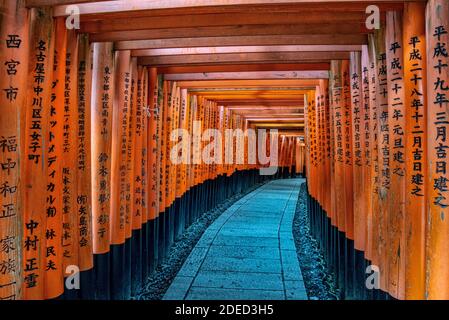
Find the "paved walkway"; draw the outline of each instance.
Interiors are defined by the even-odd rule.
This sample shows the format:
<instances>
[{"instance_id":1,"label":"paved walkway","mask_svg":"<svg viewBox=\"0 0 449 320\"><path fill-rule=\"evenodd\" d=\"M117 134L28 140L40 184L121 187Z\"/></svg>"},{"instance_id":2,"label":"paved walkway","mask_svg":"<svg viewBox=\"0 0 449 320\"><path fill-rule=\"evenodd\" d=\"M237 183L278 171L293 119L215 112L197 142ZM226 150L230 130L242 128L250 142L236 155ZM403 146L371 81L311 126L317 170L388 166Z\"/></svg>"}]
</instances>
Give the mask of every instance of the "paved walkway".
<instances>
[{"instance_id":1,"label":"paved walkway","mask_svg":"<svg viewBox=\"0 0 449 320\"><path fill-rule=\"evenodd\" d=\"M205 232L193 250L164 296L164 300L298 300L307 298L302 276L297 258L292 232L292 225L300 184L305 180L301 179L273 180L242 198L222 214Z\"/></svg>"}]
</instances>

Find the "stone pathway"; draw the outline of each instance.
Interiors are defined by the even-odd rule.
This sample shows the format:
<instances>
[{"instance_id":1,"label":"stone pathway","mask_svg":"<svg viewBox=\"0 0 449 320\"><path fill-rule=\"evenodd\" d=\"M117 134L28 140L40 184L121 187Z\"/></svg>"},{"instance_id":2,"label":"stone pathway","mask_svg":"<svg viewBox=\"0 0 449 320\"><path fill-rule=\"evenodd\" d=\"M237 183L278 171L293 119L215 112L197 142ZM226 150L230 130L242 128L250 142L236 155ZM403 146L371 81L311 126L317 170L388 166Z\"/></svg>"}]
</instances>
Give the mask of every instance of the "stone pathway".
<instances>
[{"instance_id":1,"label":"stone pathway","mask_svg":"<svg viewBox=\"0 0 449 320\"><path fill-rule=\"evenodd\" d=\"M303 300L307 297L292 234L292 224L301 183L304 179L286 179L271 181L239 200L219 217L205 232L189 256L164 296L164 300Z\"/></svg>"}]
</instances>

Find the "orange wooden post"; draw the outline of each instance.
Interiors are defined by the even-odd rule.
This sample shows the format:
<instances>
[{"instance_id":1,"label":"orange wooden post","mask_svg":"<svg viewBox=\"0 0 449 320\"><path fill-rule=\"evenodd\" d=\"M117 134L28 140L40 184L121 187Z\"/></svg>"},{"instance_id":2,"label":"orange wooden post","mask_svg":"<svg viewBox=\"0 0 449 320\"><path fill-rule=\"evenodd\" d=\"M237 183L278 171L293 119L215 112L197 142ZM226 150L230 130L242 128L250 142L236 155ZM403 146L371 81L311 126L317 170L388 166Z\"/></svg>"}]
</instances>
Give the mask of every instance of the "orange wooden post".
<instances>
[{"instance_id":1,"label":"orange wooden post","mask_svg":"<svg viewBox=\"0 0 449 320\"><path fill-rule=\"evenodd\" d=\"M64 292L63 248L61 240L62 236L63 217L62 206L62 196L63 188L61 187L62 177L62 164L63 158L62 154L63 128L64 92L64 83L66 64L67 28L66 30L64 18L59 18L55 20L55 36L58 40L55 44L53 67L52 88L50 104L50 113L48 119L48 123L49 131L47 136L48 142L47 152L48 152L47 164L48 168L47 177L47 194L46 211L47 215L45 231L49 235L46 239L46 264L49 268L45 273L45 299L57 298Z\"/></svg>"},{"instance_id":2,"label":"orange wooden post","mask_svg":"<svg viewBox=\"0 0 449 320\"><path fill-rule=\"evenodd\" d=\"M345 246L345 282L345 293L348 298L352 298L354 293L353 291L354 279L354 255L353 245L354 235L354 223L353 180L353 164L352 127L351 96L349 65L349 60L343 60L341 65L342 81L342 93L343 121L344 159L344 174L345 214L345 235L346 239Z\"/></svg>"},{"instance_id":3,"label":"orange wooden post","mask_svg":"<svg viewBox=\"0 0 449 320\"><path fill-rule=\"evenodd\" d=\"M333 79L330 79L328 83L328 100L329 108L328 106L329 114L329 158L330 190L330 211L329 213L331 228L336 227L336 198L335 175L336 151L336 141L334 111L334 101L332 83ZM331 239L332 251L334 247L334 240L333 238L334 234L332 234ZM331 267L334 268L333 261L331 262ZM331 231L334 232L334 230Z\"/></svg>"},{"instance_id":4,"label":"orange wooden post","mask_svg":"<svg viewBox=\"0 0 449 320\"><path fill-rule=\"evenodd\" d=\"M425 299L425 243L426 195L427 178L426 153L426 119L427 115L426 100L426 81L425 12L425 4L411 3L405 5L403 23L404 84L406 132L406 147L405 152L406 160L406 194L404 232L406 236L404 253L405 267L405 299Z\"/></svg>"},{"instance_id":5,"label":"orange wooden post","mask_svg":"<svg viewBox=\"0 0 449 320\"><path fill-rule=\"evenodd\" d=\"M323 183L324 187L324 208L329 218L331 210L331 190L332 186L330 182L330 162L331 158L330 139L330 118L329 95L329 83L327 79L321 79L319 83L321 96L322 111L323 115L322 120L323 121L322 128L323 132L322 136L323 142L323 172L324 178L329 182Z\"/></svg>"},{"instance_id":6,"label":"orange wooden post","mask_svg":"<svg viewBox=\"0 0 449 320\"><path fill-rule=\"evenodd\" d=\"M129 63L130 59L130 51L117 51L115 54L115 67L113 105L112 137L111 170L111 217L110 221L111 231L111 244L118 245L123 244L125 240L126 208L125 209L126 177L126 148L128 135L127 134L129 111L129 92L126 86L129 81L130 67Z\"/></svg>"},{"instance_id":7,"label":"orange wooden post","mask_svg":"<svg viewBox=\"0 0 449 320\"><path fill-rule=\"evenodd\" d=\"M403 299L404 297L405 273L404 254L398 254L399 251L405 253L405 236L404 232L405 198L405 142L406 144L405 129L404 80L403 59L402 26L402 13L389 11L387 12L386 31L386 46L388 101L388 122L390 151L389 156L390 172L391 176L388 203L387 227L388 233L387 239L388 261L388 271L389 279L388 290L389 294L396 298Z\"/></svg>"},{"instance_id":8,"label":"orange wooden post","mask_svg":"<svg viewBox=\"0 0 449 320\"><path fill-rule=\"evenodd\" d=\"M132 229L136 231L142 229L142 224L146 224L146 214L142 209L143 196L142 183L144 177L142 176L143 168L142 163L143 141L142 133L144 121L143 118L146 116L143 101L143 96L142 92L143 88L141 79L144 69L141 67L137 68L137 64L133 57L131 68L131 111L130 119L133 124L130 133L130 139L134 140L131 152L133 152L133 170L131 187L132 200L131 204L132 222Z\"/></svg>"},{"instance_id":9,"label":"orange wooden post","mask_svg":"<svg viewBox=\"0 0 449 320\"><path fill-rule=\"evenodd\" d=\"M344 232L345 230L345 205L346 207L344 188L345 183L344 176L344 164L345 160L344 155L344 138L343 115L344 112L343 107L342 77L341 70L341 61L332 60L331 65L331 71L332 81L331 90L333 107L332 105L334 122L335 146L335 185L336 217L336 225L339 231Z\"/></svg>"},{"instance_id":10,"label":"orange wooden post","mask_svg":"<svg viewBox=\"0 0 449 320\"><path fill-rule=\"evenodd\" d=\"M322 107L321 104L321 100L320 87L316 85L315 96L315 134L316 162L316 199L322 207L323 201L322 202L323 194L323 185L321 182L323 178L322 173L322 152L323 154L322 145L322 136L321 125L322 121L321 117L322 115L321 111Z\"/></svg>"},{"instance_id":11,"label":"orange wooden post","mask_svg":"<svg viewBox=\"0 0 449 320\"><path fill-rule=\"evenodd\" d=\"M149 83L150 87L149 94L149 106L150 108L148 116L148 139L149 143L148 158L148 184L149 212L148 219L152 220L156 219L158 215L157 196L157 157L158 153L157 146L157 118L158 96L158 89L157 68L149 68ZM142 108L144 102L140 100L140 107Z\"/></svg>"},{"instance_id":12,"label":"orange wooden post","mask_svg":"<svg viewBox=\"0 0 449 320\"><path fill-rule=\"evenodd\" d=\"M131 285L131 295L135 295L142 283L142 274L144 250L143 249L143 235L142 228L146 221L146 210L142 210L143 206L145 193L142 187L145 178L142 173L146 169L142 160L145 149L142 145L143 139L141 132L143 123L143 111L141 107L138 103L139 82L139 72L137 64L137 58L132 57L131 60L131 69L129 105L129 122L127 154L127 163L129 194L126 200L127 214L131 220L126 231L127 243L126 249L129 254Z\"/></svg>"},{"instance_id":13,"label":"orange wooden post","mask_svg":"<svg viewBox=\"0 0 449 320\"><path fill-rule=\"evenodd\" d=\"M166 138L167 124L167 113L168 85L167 81L163 81L162 94L162 99L160 107L160 115L158 120L160 129L160 181L159 214L160 219L159 240L160 238L159 256L160 260L165 259L166 249L166 240L168 236L166 233L166 225L168 222L166 208L166 152L167 148L166 144L167 140Z\"/></svg>"},{"instance_id":14,"label":"orange wooden post","mask_svg":"<svg viewBox=\"0 0 449 320\"><path fill-rule=\"evenodd\" d=\"M150 98L149 69L144 67L142 77L142 107L141 111L142 115L141 122L142 120L142 149L140 154L141 164L140 164L142 180L142 196L141 194L142 203L141 201L142 207L141 206L142 213L142 221L144 222L148 221L149 211L149 192L148 188L149 184L148 177L148 150L150 146L149 133L149 112Z\"/></svg>"},{"instance_id":15,"label":"orange wooden post","mask_svg":"<svg viewBox=\"0 0 449 320\"><path fill-rule=\"evenodd\" d=\"M363 240L360 241L364 249L364 254L366 259L371 260L372 208L373 186L372 182L373 164L373 159L374 153L372 140L374 139L374 132L372 118L373 114L371 109L372 105L371 101L370 74L370 70L368 46L364 45L362 48L361 57L361 81L362 85L361 92L362 93L361 106L363 110L363 118L361 122L362 127L363 143L362 159L363 167L363 200L365 204L365 223L363 227L364 231Z\"/></svg>"},{"instance_id":16,"label":"orange wooden post","mask_svg":"<svg viewBox=\"0 0 449 320\"><path fill-rule=\"evenodd\" d=\"M387 238L388 201L391 177L390 164L390 150L388 120L388 99L387 76L387 66L384 29L376 30L375 37L375 55L377 62L376 81L377 124L379 163L379 187L378 191L379 201L379 209L373 222L373 225L377 226L377 235L376 249L379 259L380 281L380 288L386 293L388 289L388 281Z\"/></svg>"},{"instance_id":17,"label":"orange wooden post","mask_svg":"<svg viewBox=\"0 0 449 320\"><path fill-rule=\"evenodd\" d=\"M0 104L1 108L0 125L0 268L0 300L11 300L22 299L22 268L21 263L23 248L21 208L21 190L25 187L20 181L20 171L24 166L19 160L24 149L24 132L20 130L24 124L24 114L29 104L26 104L28 70L29 36L29 17L28 12L24 5L24 1L8 0L0 3L0 61L4 71L0 79Z\"/></svg>"},{"instance_id":18,"label":"orange wooden post","mask_svg":"<svg viewBox=\"0 0 449 320\"><path fill-rule=\"evenodd\" d=\"M104 253L109 252L110 246L110 227L111 167L112 115L112 103L114 87L113 43L93 43L92 82L91 115L91 135L92 181L92 213L93 235L93 251L95 255L95 265L100 265L104 267L95 274L97 290L96 297L104 299L109 299L109 280L110 276L109 271L109 256Z\"/></svg>"},{"instance_id":19,"label":"orange wooden post","mask_svg":"<svg viewBox=\"0 0 449 320\"><path fill-rule=\"evenodd\" d=\"M426 298L431 299L449 299L449 222L447 218L449 203L449 189L447 185L449 177L447 170L447 152L448 144L446 134L448 127L449 93L447 92L449 81L449 59L447 50L449 46L449 2L442 0L431 0L427 2L426 21L427 69L427 104L428 160L428 198L429 207L427 215L426 270Z\"/></svg>"},{"instance_id":20,"label":"orange wooden post","mask_svg":"<svg viewBox=\"0 0 449 320\"><path fill-rule=\"evenodd\" d=\"M372 133L370 136L371 162L371 175L370 184L372 192L371 197L371 203L372 209L369 213L368 228L368 244L367 257L372 263L374 265L378 266L380 262L380 256L377 249L378 248L379 214L380 207L379 206L380 170L380 165L379 160L380 156L378 126L379 110L377 102L377 93L378 75L376 47L374 34L369 36L368 53L368 66L369 87L370 129Z\"/></svg>"},{"instance_id":21,"label":"orange wooden post","mask_svg":"<svg viewBox=\"0 0 449 320\"><path fill-rule=\"evenodd\" d=\"M164 139L164 120L166 109L164 106L165 90L166 85L162 78L163 77L158 78L158 110L156 114L157 130L157 148L158 152L157 169L157 189L158 205L157 203L158 211L158 256L157 258L159 262L165 257L165 217L164 213L165 209L164 205L165 201L164 176L165 169L164 156L163 158L165 144Z\"/></svg>"},{"instance_id":22,"label":"orange wooden post","mask_svg":"<svg viewBox=\"0 0 449 320\"><path fill-rule=\"evenodd\" d=\"M158 253L158 219L159 213L158 190L158 162L158 138L157 134L158 124L158 81L156 68L149 68L149 95L148 125L148 143L147 158L148 168L147 172L148 198L148 212L147 221L144 220L147 224L146 256L148 257L148 261L144 268L143 278L145 278L148 273L153 271L157 263ZM140 93L138 95L138 107L142 110L145 102L143 101ZM139 74L144 71L139 68ZM139 85L140 92L142 91L141 85ZM144 262L146 261L144 256ZM139 81L141 81L139 76Z\"/></svg>"},{"instance_id":23,"label":"orange wooden post","mask_svg":"<svg viewBox=\"0 0 449 320\"><path fill-rule=\"evenodd\" d=\"M127 157L127 151L129 132L129 118L130 112L129 108L130 86L130 51L115 51L115 64L113 105L112 134L111 167L111 216L110 223L111 231L110 235L112 247L111 248L111 264L112 277L118 279L111 282L111 290L112 298L122 299L126 296L124 283L130 283L125 280L127 268L125 244L126 234L128 222L127 220L128 216L126 208L126 198L129 191L127 190L128 174L127 166L128 162Z\"/></svg>"},{"instance_id":24,"label":"orange wooden post","mask_svg":"<svg viewBox=\"0 0 449 320\"><path fill-rule=\"evenodd\" d=\"M343 88L343 84L342 61L333 60L331 63L331 94L334 129L335 156L334 163L334 170L335 208L334 221L336 228L333 235L335 253L333 254L334 264L336 268L338 285L342 288L346 286L345 281L345 244L344 233L346 229L346 216L345 179L345 163L346 159L345 154L345 128L344 124L345 116Z\"/></svg>"},{"instance_id":25,"label":"orange wooden post","mask_svg":"<svg viewBox=\"0 0 449 320\"><path fill-rule=\"evenodd\" d=\"M92 170L91 147L91 109L92 87L92 49L89 43L89 37L85 34L81 34L79 39L78 56L78 104L77 139L78 170L77 183L77 203L79 242L80 270L90 270L93 266L92 243L92 185L91 174Z\"/></svg>"},{"instance_id":26,"label":"orange wooden post","mask_svg":"<svg viewBox=\"0 0 449 320\"><path fill-rule=\"evenodd\" d=\"M364 164L363 159L364 142L363 127L362 122L364 118L364 110L362 107L362 89L361 52L351 52L350 59L350 70L349 75L350 79L351 95L352 130L353 134L352 137L353 159L354 166L353 171L353 195L354 233L354 246L356 250L363 251L364 247L366 218L366 211L364 199L365 190L363 183Z\"/></svg>"},{"instance_id":27,"label":"orange wooden post","mask_svg":"<svg viewBox=\"0 0 449 320\"><path fill-rule=\"evenodd\" d=\"M354 227L353 204L353 162L352 139L352 125L351 104L350 85L349 64L349 60L343 60L341 65L342 81L342 96L343 108L342 112L343 114L342 118L344 147L344 158L345 181L344 185L345 199L345 227L346 237L352 240L354 239Z\"/></svg>"},{"instance_id":28,"label":"orange wooden post","mask_svg":"<svg viewBox=\"0 0 449 320\"><path fill-rule=\"evenodd\" d=\"M365 272L364 254L366 235L367 207L366 196L367 192L365 182L366 155L365 134L364 127L366 116L366 110L363 104L363 94L361 52L350 52L350 74L352 127L353 185L354 246L353 256L354 270L354 274L351 278L354 282L353 292L354 298L359 299L363 298L366 277Z\"/></svg>"},{"instance_id":29,"label":"orange wooden post","mask_svg":"<svg viewBox=\"0 0 449 320\"><path fill-rule=\"evenodd\" d=\"M44 164L48 151L45 147L49 131L47 120L50 114L51 88L53 59L54 31L52 14L51 9L33 9L31 12L29 45L30 49L25 116L26 118L24 129L24 143L21 150L23 167L21 169L22 191L23 255L22 259L23 299L44 299L44 273L46 272L45 259L46 254L44 245L46 237L46 212L47 168ZM18 165L10 157L2 165L2 170L8 174ZM3 215L11 214L11 208L2 207ZM9 97L13 97L14 93L10 93ZM28 38L21 41L27 42Z\"/></svg>"},{"instance_id":30,"label":"orange wooden post","mask_svg":"<svg viewBox=\"0 0 449 320\"><path fill-rule=\"evenodd\" d=\"M91 142L91 109L92 87L92 49L87 34L80 34L79 37L77 74L77 87L78 115L76 125L77 181L76 208L79 254L79 267L82 272L93 268L92 209L92 164L91 153L92 149ZM88 285L84 291L82 287L82 298L94 298L92 278L87 280L80 286Z\"/></svg>"},{"instance_id":31,"label":"orange wooden post","mask_svg":"<svg viewBox=\"0 0 449 320\"><path fill-rule=\"evenodd\" d=\"M427 118L426 85L426 62L425 3L406 3L404 8L403 25L404 85L406 132L405 154L406 158L406 194L404 232L405 236L405 249L404 253L405 267L405 299L425 299L425 224L427 205L427 195L426 191L427 181L427 146L426 135L427 127L426 122Z\"/></svg>"},{"instance_id":32,"label":"orange wooden post","mask_svg":"<svg viewBox=\"0 0 449 320\"><path fill-rule=\"evenodd\" d=\"M77 164L77 139L76 130L78 122L78 94L77 90L78 52L78 36L75 30L69 30L67 34L67 48L65 60L64 91L63 111L62 142L62 204L63 222L62 235L63 257L63 268L65 269L71 265L75 265L79 266L79 239L77 209L77 179L78 175Z\"/></svg>"},{"instance_id":33,"label":"orange wooden post","mask_svg":"<svg viewBox=\"0 0 449 320\"><path fill-rule=\"evenodd\" d=\"M143 208L145 202L144 198L145 194L145 188L141 188L140 199L140 213L136 214L134 210L135 198L136 194L134 186L135 180L135 172L145 167L142 162L142 153L146 153L146 148L142 143L142 135L136 135L136 128L139 124L143 128L142 122L146 123L145 117L140 117L140 123L137 123L137 58L133 57L130 60L130 69L127 86L128 96L128 125L127 134L126 157L126 169L125 216L125 238L130 239L133 235L133 230L141 230L143 212L147 213ZM145 178L142 175L141 186ZM136 145L140 139L139 149ZM140 162L136 162L136 158L140 159Z\"/></svg>"}]
</instances>

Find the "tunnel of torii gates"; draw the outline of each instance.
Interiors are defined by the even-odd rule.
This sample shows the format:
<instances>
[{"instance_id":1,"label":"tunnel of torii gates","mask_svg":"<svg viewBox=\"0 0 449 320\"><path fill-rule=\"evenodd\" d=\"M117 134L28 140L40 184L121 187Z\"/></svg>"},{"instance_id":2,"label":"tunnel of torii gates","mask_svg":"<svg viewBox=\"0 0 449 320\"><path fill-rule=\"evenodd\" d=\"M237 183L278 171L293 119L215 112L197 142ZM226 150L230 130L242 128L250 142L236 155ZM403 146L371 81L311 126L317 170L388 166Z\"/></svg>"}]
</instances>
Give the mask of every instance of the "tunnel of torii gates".
<instances>
[{"instance_id":1,"label":"tunnel of torii gates","mask_svg":"<svg viewBox=\"0 0 449 320\"><path fill-rule=\"evenodd\" d=\"M202 214L231 196L270 179L300 175L307 178L308 205L312 235L316 238L346 298L449 299L449 176L447 165L449 114L449 1L319 1L293 0L139 1L128 5L126 1L2 0L0 6L0 299L50 299L55 298L126 299L133 295L164 258L174 241ZM271 164L253 163L194 162L188 148L180 148L182 157L189 159L179 164L170 160L170 153L179 138L171 139L172 130L179 128L192 132L195 121L201 121L199 132L215 127L223 134L228 129L268 129L269 142L278 141L277 151L262 145L268 155L279 154L276 175L260 175L258 170ZM365 23L368 4L375 4L380 10L379 28L369 29ZM365 287L366 267L378 270L379 288L374 295ZM67 6L76 2L80 17L79 28L66 28ZM68 290L63 279L80 269L81 290ZM211 145L207 139L186 143L194 149ZM245 143L244 158L248 161L249 149ZM221 154L218 147L210 152Z\"/></svg>"}]
</instances>

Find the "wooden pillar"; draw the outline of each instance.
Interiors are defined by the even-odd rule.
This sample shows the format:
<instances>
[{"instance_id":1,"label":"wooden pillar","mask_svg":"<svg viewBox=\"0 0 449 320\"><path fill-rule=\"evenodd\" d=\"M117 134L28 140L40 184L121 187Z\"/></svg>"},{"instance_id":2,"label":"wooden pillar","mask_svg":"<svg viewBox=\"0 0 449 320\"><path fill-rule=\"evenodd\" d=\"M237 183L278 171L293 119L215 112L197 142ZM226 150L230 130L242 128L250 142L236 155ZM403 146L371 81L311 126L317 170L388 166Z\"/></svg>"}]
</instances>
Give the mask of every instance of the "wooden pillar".
<instances>
[{"instance_id":1,"label":"wooden pillar","mask_svg":"<svg viewBox=\"0 0 449 320\"><path fill-rule=\"evenodd\" d=\"M23 131L25 142L21 151L23 167L21 169L22 191L23 255L22 259L23 271L23 299L44 299L44 275L46 271L45 260L46 253L43 244L46 238L46 213L47 167L44 165L49 151L45 148L49 131L47 120L50 114L50 107L53 58L54 32L52 13L50 9L35 9L31 11L29 47L30 51L27 87L27 94L25 114L26 119ZM7 158L6 162L2 163L2 170L8 175L17 164L11 158ZM4 208L2 210L3 215L11 214L11 208ZM29 39L23 39L25 43Z\"/></svg>"},{"instance_id":2,"label":"wooden pillar","mask_svg":"<svg viewBox=\"0 0 449 320\"><path fill-rule=\"evenodd\" d=\"M93 43L93 50L92 90L91 107L92 172L92 185L93 247L94 254L103 254L109 252L110 238L110 228L109 224L110 220L111 176L111 154L112 132L112 103L114 88L114 70L113 47L113 43Z\"/></svg>"},{"instance_id":3,"label":"wooden pillar","mask_svg":"<svg viewBox=\"0 0 449 320\"><path fill-rule=\"evenodd\" d=\"M142 143L142 135L136 135L136 128L139 124L142 130L144 127L143 122L146 124L145 117L142 117L142 110L138 110L137 106L137 58L133 57L130 60L130 69L127 87L128 95L128 123L127 134L126 157L126 179L125 208L126 212L125 217L126 226L125 231L125 238L128 239L132 237L133 230L140 230L142 225L142 214L147 211L143 209L145 202L144 198L145 194L145 188L141 187L140 200L140 215L138 215L134 209L135 198L136 194L134 186L135 180L135 172L140 170L142 174L142 168L145 168L142 163L142 153L146 153L146 147ZM137 122L137 112L141 112L140 123ZM138 149L136 144L140 138L140 145ZM142 180L139 182L144 182L145 176L141 175ZM140 159L140 161L136 163L136 158Z\"/></svg>"},{"instance_id":4,"label":"wooden pillar","mask_svg":"<svg viewBox=\"0 0 449 320\"><path fill-rule=\"evenodd\" d=\"M391 296L400 299L404 299L405 271L404 256L405 250L404 218L405 212L405 164L406 160L405 153L405 145L406 141L405 132L406 120L405 122L403 51L402 32L402 14L399 12L387 11L386 32L387 87L388 89L388 123L390 152L389 156L390 172L391 176L388 203L387 229L388 231L387 241L388 271L389 278L388 291Z\"/></svg>"},{"instance_id":5,"label":"wooden pillar","mask_svg":"<svg viewBox=\"0 0 449 320\"><path fill-rule=\"evenodd\" d=\"M92 229L92 195L91 174L92 170L91 157L91 108L92 86L92 51L87 34L81 34L79 41L78 66L78 111L77 134L78 169L77 188L77 203L80 256L80 270L87 270L93 268Z\"/></svg>"},{"instance_id":6,"label":"wooden pillar","mask_svg":"<svg viewBox=\"0 0 449 320\"><path fill-rule=\"evenodd\" d=\"M149 83L150 87L149 94L149 106L150 108L148 122L148 133L149 149L147 153L148 155L148 184L149 212L148 219L153 220L158 217L157 186L157 157L158 153L157 144L157 125L158 91L157 68L149 68ZM141 100L141 108L143 102Z\"/></svg>"},{"instance_id":7,"label":"wooden pillar","mask_svg":"<svg viewBox=\"0 0 449 320\"><path fill-rule=\"evenodd\" d=\"M404 225L405 243L404 257L405 263L405 299L425 299L425 234L427 207L427 195L426 191L427 181L427 134L426 70L427 66L426 61L425 9L425 3L406 3L404 9L403 25L404 85L404 98L406 129L406 148L405 152L406 162L406 196Z\"/></svg>"},{"instance_id":8,"label":"wooden pillar","mask_svg":"<svg viewBox=\"0 0 449 320\"><path fill-rule=\"evenodd\" d=\"M77 206L77 180L78 176L77 163L77 142L78 138L76 134L78 121L78 99L77 88L78 54L78 36L75 30L69 30L67 34L67 48L65 60L64 89L63 113L62 140L62 201L63 224L62 233L63 257L63 268L65 269L71 265L79 265L79 240Z\"/></svg>"},{"instance_id":9,"label":"wooden pillar","mask_svg":"<svg viewBox=\"0 0 449 320\"><path fill-rule=\"evenodd\" d=\"M324 176L327 182L328 183L324 183L324 207L328 216L329 216L332 210L331 207L331 189L332 187L330 179L330 166L331 158L330 135L330 117L329 94L329 83L327 79L321 79L319 85L320 86L321 98L323 117L323 136L323 168Z\"/></svg>"},{"instance_id":10,"label":"wooden pillar","mask_svg":"<svg viewBox=\"0 0 449 320\"><path fill-rule=\"evenodd\" d=\"M380 165L379 161L380 157L379 140L379 126L378 121L380 108L378 108L377 100L378 70L378 63L377 59L375 38L373 34L369 36L368 52L369 101L370 115L370 128L372 133L370 137L371 163L371 170L370 189L372 190L371 197L371 204L372 210L368 213L370 214L368 222L368 244L367 257L373 265L379 266L380 260L380 256L378 250L378 244L379 238L378 234L379 230L379 201L380 179Z\"/></svg>"},{"instance_id":11,"label":"wooden pillar","mask_svg":"<svg viewBox=\"0 0 449 320\"><path fill-rule=\"evenodd\" d=\"M353 171L353 200L354 228L354 248L362 252L366 248L364 247L366 228L366 205L364 196L366 192L364 188L364 169L365 165L363 157L364 145L364 139L363 124L365 111L362 105L362 81L361 56L361 52L351 52L350 59L350 75L352 126L352 134L353 162L354 166Z\"/></svg>"},{"instance_id":12,"label":"wooden pillar","mask_svg":"<svg viewBox=\"0 0 449 320\"><path fill-rule=\"evenodd\" d=\"M370 71L368 45L362 46L361 58L362 92L361 107L363 110L362 129L363 141L362 160L363 166L363 200L365 204L365 212L364 239L360 241L364 249L365 258L371 261L372 227L372 208L373 186L372 180L373 170L373 159L374 153L373 146L377 145L372 143L375 135L374 131L372 118L373 114L371 107L375 104L371 103Z\"/></svg>"},{"instance_id":13,"label":"wooden pillar","mask_svg":"<svg viewBox=\"0 0 449 320\"><path fill-rule=\"evenodd\" d=\"M24 145L25 136L23 130L25 110L29 108L29 103L26 102L28 73L29 33L29 13L25 6L25 1L8 0L0 3L0 62L3 70L0 79L0 104L1 108L0 125L0 267L0 300L14 300L22 298L22 285L23 277L21 261L23 252L23 239L22 234L23 226L21 204L22 206L21 189L25 186L20 181L20 170L24 170L25 166L20 160L22 150L26 149ZM33 56L30 60L35 63Z\"/></svg>"},{"instance_id":14,"label":"wooden pillar","mask_svg":"<svg viewBox=\"0 0 449 320\"><path fill-rule=\"evenodd\" d=\"M341 71L341 61L333 60L331 63L331 71L332 81L331 86L332 104L332 108L334 123L334 130L335 136L334 140L335 144L335 187L336 219L336 225L339 231L345 232L345 212L346 208L345 193L345 170L344 163L345 165L344 143L345 145L344 136L344 128L343 124L344 120L343 115L344 111L343 106L343 91L342 93L343 81Z\"/></svg>"},{"instance_id":15,"label":"wooden pillar","mask_svg":"<svg viewBox=\"0 0 449 320\"><path fill-rule=\"evenodd\" d=\"M352 240L354 239L354 224L353 201L353 162L352 139L352 125L351 102L350 83L349 64L349 60L343 60L341 65L342 81L342 109L343 118L342 116L343 133L344 155L344 169L345 181L344 185L345 199L345 227L346 237Z\"/></svg>"},{"instance_id":16,"label":"wooden pillar","mask_svg":"<svg viewBox=\"0 0 449 320\"><path fill-rule=\"evenodd\" d=\"M388 279L387 240L388 232L387 234L388 202L391 179L390 160L390 146L388 120L389 116L388 111L387 64L385 42L385 31L382 27L380 30L376 30L375 37L375 55L377 62L376 81L377 124L379 163L379 187L378 191L379 201L379 210L375 212L376 216L372 224L377 226L376 235L377 239L376 244L376 249L379 259L380 281L380 288L386 293L388 289Z\"/></svg>"},{"instance_id":17,"label":"wooden pillar","mask_svg":"<svg viewBox=\"0 0 449 320\"><path fill-rule=\"evenodd\" d=\"M125 206L126 194L126 149L128 136L127 132L129 116L129 92L126 86L129 82L130 70L130 51L117 51L115 54L115 66L116 66L114 79L115 83L114 87L113 104L112 139L112 147L111 160L112 164L111 173L111 217L110 221L111 231L111 244L118 245L124 243L125 239L126 210Z\"/></svg>"},{"instance_id":18,"label":"wooden pillar","mask_svg":"<svg viewBox=\"0 0 449 320\"><path fill-rule=\"evenodd\" d=\"M449 2L442 0L431 0L427 2L426 21L427 69L427 103L428 107L427 114L428 172L428 186L427 184L429 208L427 219L426 266L426 298L431 299L449 299L449 247L449 222L447 218L449 205L449 188L447 184L449 177L447 170L447 149L449 145L447 138L448 124L449 94L448 90L449 80L449 59L448 55L449 39Z\"/></svg>"},{"instance_id":19,"label":"wooden pillar","mask_svg":"<svg viewBox=\"0 0 449 320\"><path fill-rule=\"evenodd\" d=\"M55 20L55 38L59 39L55 44L53 67L51 100L50 101L50 111L47 124L49 128L48 137L48 148L47 146L48 156L47 163L48 167L47 178L47 194L46 211L47 215L45 231L49 236L45 238L46 253L46 265L50 267L45 274L45 299L55 298L61 295L64 290L64 284L63 279L64 275L63 264L63 248L61 239L63 234L62 229L63 224L62 199L63 188L61 187L62 183L62 167L63 157L62 152L63 132L64 92L65 84L63 80L65 78L66 62L67 28L66 30L64 18L59 18Z\"/></svg>"}]
</instances>

